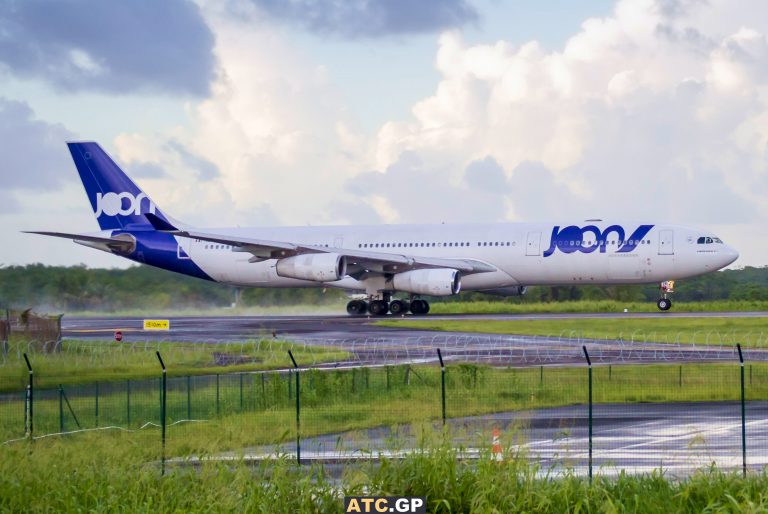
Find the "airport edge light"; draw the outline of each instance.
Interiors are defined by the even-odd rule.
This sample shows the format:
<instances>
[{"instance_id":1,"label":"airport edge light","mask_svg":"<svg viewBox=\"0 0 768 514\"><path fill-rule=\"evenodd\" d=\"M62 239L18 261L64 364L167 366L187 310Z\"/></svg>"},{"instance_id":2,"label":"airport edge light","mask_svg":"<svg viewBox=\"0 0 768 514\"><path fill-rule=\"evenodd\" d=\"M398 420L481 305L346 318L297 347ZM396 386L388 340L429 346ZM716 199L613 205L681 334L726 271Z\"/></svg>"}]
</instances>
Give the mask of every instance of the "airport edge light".
<instances>
[{"instance_id":1,"label":"airport edge light","mask_svg":"<svg viewBox=\"0 0 768 514\"><path fill-rule=\"evenodd\" d=\"M372 496L361 496L357 497L344 497L344 512L365 514L372 513L401 513L426 514L426 502L424 497L408 497L388 496L384 497Z\"/></svg>"}]
</instances>

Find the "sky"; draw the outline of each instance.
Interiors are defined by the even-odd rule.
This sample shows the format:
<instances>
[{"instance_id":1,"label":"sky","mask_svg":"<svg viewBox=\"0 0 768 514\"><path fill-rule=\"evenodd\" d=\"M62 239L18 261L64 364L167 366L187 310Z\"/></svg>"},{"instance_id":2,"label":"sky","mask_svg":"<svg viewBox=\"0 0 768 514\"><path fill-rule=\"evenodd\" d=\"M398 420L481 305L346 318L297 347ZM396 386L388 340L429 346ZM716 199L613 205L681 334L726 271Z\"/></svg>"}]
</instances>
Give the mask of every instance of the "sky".
<instances>
[{"instance_id":1,"label":"sky","mask_svg":"<svg viewBox=\"0 0 768 514\"><path fill-rule=\"evenodd\" d=\"M21 230L96 231L98 227L64 143L69 140L97 140L166 213L195 226L233 226L535 221L617 218L694 226L715 232L742 253L735 266L766 266L765 240L768 210L768 8L766 0L431 0L423 3L404 0L134 0L126 3L95 0L0 0L0 265L36 263L124 268L128 261L61 240L23 234Z\"/></svg>"}]
</instances>

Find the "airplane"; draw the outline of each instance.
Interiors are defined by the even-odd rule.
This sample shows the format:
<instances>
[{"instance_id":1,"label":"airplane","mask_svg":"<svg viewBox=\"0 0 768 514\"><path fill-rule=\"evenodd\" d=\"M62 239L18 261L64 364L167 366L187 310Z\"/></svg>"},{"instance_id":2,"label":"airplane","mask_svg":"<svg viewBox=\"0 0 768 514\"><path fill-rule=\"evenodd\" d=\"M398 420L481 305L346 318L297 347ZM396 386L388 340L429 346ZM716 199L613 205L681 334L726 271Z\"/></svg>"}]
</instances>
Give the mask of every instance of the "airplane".
<instances>
[{"instance_id":1,"label":"airplane","mask_svg":"<svg viewBox=\"0 0 768 514\"><path fill-rule=\"evenodd\" d=\"M671 308L672 281L716 271L736 261L739 252L708 231L677 225L641 222L588 219L581 222L292 227L244 228L198 228L182 223L167 215L129 178L96 142L69 142L68 146L101 231L81 234L38 231L28 233L59 237L141 263L207 280L243 287L308 287L339 288L351 294L347 309L349 315L426 315L431 308L424 296L451 296L463 291L477 291L505 296L524 295L528 286L638 284L661 283L657 307L664 312Z\"/></svg>"}]
</instances>

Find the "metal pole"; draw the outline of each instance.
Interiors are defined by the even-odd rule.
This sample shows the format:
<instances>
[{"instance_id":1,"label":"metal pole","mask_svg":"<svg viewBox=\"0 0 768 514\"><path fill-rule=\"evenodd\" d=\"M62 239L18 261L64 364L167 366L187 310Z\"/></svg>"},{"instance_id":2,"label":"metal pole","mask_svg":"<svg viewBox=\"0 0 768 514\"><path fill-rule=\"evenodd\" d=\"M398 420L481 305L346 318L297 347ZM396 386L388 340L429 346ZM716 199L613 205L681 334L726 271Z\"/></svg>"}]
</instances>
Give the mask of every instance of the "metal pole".
<instances>
[{"instance_id":1,"label":"metal pole","mask_svg":"<svg viewBox=\"0 0 768 514\"><path fill-rule=\"evenodd\" d=\"M220 378L219 374L216 374L216 411L217 417L220 413Z\"/></svg>"},{"instance_id":2,"label":"metal pole","mask_svg":"<svg viewBox=\"0 0 768 514\"><path fill-rule=\"evenodd\" d=\"M265 409L267 404L266 391L266 377L265 373L262 373L261 376L262 395L263 405Z\"/></svg>"},{"instance_id":3,"label":"metal pole","mask_svg":"<svg viewBox=\"0 0 768 514\"><path fill-rule=\"evenodd\" d=\"M59 406L60 428L60 433L64 433L65 430L64 425L64 421L63 398L63 388L61 384L59 386Z\"/></svg>"},{"instance_id":4,"label":"metal pole","mask_svg":"<svg viewBox=\"0 0 768 514\"><path fill-rule=\"evenodd\" d=\"M589 386L588 384L589 394L588 403L589 407L588 416L588 427L589 449L589 472L589 482L592 483L593 471L593 386L592 365L591 360L587 351L586 346L582 346L584 354L588 364L588 378Z\"/></svg>"},{"instance_id":5,"label":"metal pole","mask_svg":"<svg viewBox=\"0 0 768 514\"><path fill-rule=\"evenodd\" d=\"M446 423L446 397L445 374L445 368L443 359L441 353L441 351L438 347L437 352L441 368L441 385L442 407L442 417L443 427Z\"/></svg>"},{"instance_id":6,"label":"metal pole","mask_svg":"<svg viewBox=\"0 0 768 514\"><path fill-rule=\"evenodd\" d=\"M386 386L387 390L390 390L390 373L391 371L389 366L386 366Z\"/></svg>"},{"instance_id":7,"label":"metal pole","mask_svg":"<svg viewBox=\"0 0 768 514\"><path fill-rule=\"evenodd\" d=\"M127 378L127 424L129 428L131 424L131 380Z\"/></svg>"},{"instance_id":8,"label":"metal pole","mask_svg":"<svg viewBox=\"0 0 768 514\"><path fill-rule=\"evenodd\" d=\"M678 376L679 374L678 380L679 386L681 389L682 385L682 365L679 366L679 371Z\"/></svg>"},{"instance_id":9,"label":"metal pole","mask_svg":"<svg viewBox=\"0 0 768 514\"><path fill-rule=\"evenodd\" d=\"M95 425L98 429L99 423L99 384L97 381L95 384Z\"/></svg>"},{"instance_id":10,"label":"metal pole","mask_svg":"<svg viewBox=\"0 0 768 514\"><path fill-rule=\"evenodd\" d=\"M609 364L608 368L609 380L610 382L612 379L612 366Z\"/></svg>"},{"instance_id":11,"label":"metal pole","mask_svg":"<svg viewBox=\"0 0 768 514\"><path fill-rule=\"evenodd\" d=\"M187 387L187 420L192 419L191 412L191 378L188 374L186 383Z\"/></svg>"},{"instance_id":12,"label":"metal pole","mask_svg":"<svg viewBox=\"0 0 768 514\"><path fill-rule=\"evenodd\" d=\"M243 409L243 376L242 372L239 376L239 390L240 398L239 396L240 404L240 410L242 413Z\"/></svg>"},{"instance_id":13,"label":"metal pole","mask_svg":"<svg viewBox=\"0 0 768 514\"><path fill-rule=\"evenodd\" d=\"M28 385L28 410L27 429L30 441L33 441L34 415L33 417L34 409L34 382L33 384L34 373L26 353L24 353L23 356L26 362L28 369L29 382Z\"/></svg>"},{"instance_id":14,"label":"metal pole","mask_svg":"<svg viewBox=\"0 0 768 514\"><path fill-rule=\"evenodd\" d=\"M544 377L544 373L543 366L544 365L540 366L540 385L543 385Z\"/></svg>"},{"instance_id":15,"label":"metal pole","mask_svg":"<svg viewBox=\"0 0 768 514\"><path fill-rule=\"evenodd\" d=\"M300 374L298 365L290 349L287 351L295 369L296 391L296 431L297 465L301 465L300 428Z\"/></svg>"},{"instance_id":16,"label":"metal pole","mask_svg":"<svg viewBox=\"0 0 768 514\"><path fill-rule=\"evenodd\" d=\"M161 432L162 444L161 467L161 476L164 476L165 472L165 459L166 437L166 404L167 382L167 370L159 351L155 352L162 368L162 378L161 401Z\"/></svg>"},{"instance_id":17,"label":"metal pole","mask_svg":"<svg viewBox=\"0 0 768 514\"><path fill-rule=\"evenodd\" d=\"M745 384L744 363L741 345L737 342L737 347L740 363L740 374L741 396L741 424L742 446L742 459L743 475L746 476L747 469L746 458L746 429L745 420Z\"/></svg>"},{"instance_id":18,"label":"metal pole","mask_svg":"<svg viewBox=\"0 0 768 514\"><path fill-rule=\"evenodd\" d=\"M351 392L354 393L356 392L356 368L352 368L352 379Z\"/></svg>"}]
</instances>

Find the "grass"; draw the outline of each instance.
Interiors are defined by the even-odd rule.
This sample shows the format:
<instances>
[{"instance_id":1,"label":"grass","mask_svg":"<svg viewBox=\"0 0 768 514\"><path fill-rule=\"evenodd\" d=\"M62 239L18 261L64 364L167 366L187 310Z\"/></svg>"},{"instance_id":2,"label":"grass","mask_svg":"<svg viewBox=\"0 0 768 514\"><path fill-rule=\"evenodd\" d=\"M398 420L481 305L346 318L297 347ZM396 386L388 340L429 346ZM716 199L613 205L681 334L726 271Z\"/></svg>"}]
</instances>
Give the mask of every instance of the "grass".
<instances>
[{"instance_id":1,"label":"grass","mask_svg":"<svg viewBox=\"0 0 768 514\"><path fill-rule=\"evenodd\" d=\"M672 480L660 473L609 478L598 475L592 483L569 470L554 475L528 462L524 455L516 455L500 463L491 460L488 447L477 462L459 460L460 448L454 448L440 433L424 436L417 452L401 460L384 460L379 464L346 465L340 480L333 479L323 467L299 467L287 459L249 467L241 461L170 467L166 476L160 477L156 444L149 444L145 434L95 435L0 447L0 512L208 512L343 513L342 499L346 495L425 496L429 513L466 512L526 512L549 513L573 512L644 513L671 512L765 512L768 507L768 474L754 473L745 478L710 467L682 480Z\"/></svg>"},{"instance_id":2,"label":"grass","mask_svg":"<svg viewBox=\"0 0 768 514\"><path fill-rule=\"evenodd\" d=\"M712 345L741 343L743 347L768 348L768 317L717 317L713 318L632 318L611 319L591 318L568 319L524 320L434 320L427 319L385 320L375 323L380 326L455 332L470 332L500 334L532 335L577 338L614 339L621 340Z\"/></svg>"},{"instance_id":3,"label":"grass","mask_svg":"<svg viewBox=\"0 0 768 514\"><path fill-rule=\"evenodd\" d=\"M169 452L177 455L214 448L220 451L293 440L295 436L295 378L288 373L252 374L170 378L168 386L168 423L191 419L206 422L175 425L169 429ZM398 367L381 369L306 371L301 375L301 403L302 435L307 436L410 423L426 423L440 419L441 405L440 375L438 366ZM446 409L448 418L585 403L587 396L587 375L584 367L507 369L468 365L449 365L446 374ZM739 373L737 364L687 364L682 366L668 365L628 365L594 368L594 400L598 403L676 402L738 400L739 396ZM73 411L60 398L57 390L37 390L34 407L36 434L58 433L63 418L65 431L76 429L75 416L82 428L117 426L135 430L149 422L157 424L160 418L160 379L131 382L129 396L127 381L101 383L97 394L94 384L64 387ZM0 442L24 436L23 392L0 397ZM768 364L750 364L747 393L750 400L768 397Z\"/></svg>"},{"instance_id":4,"label":"grass","mask_svg":"<svg viewBox=\"0 0 768 514\"><path fill-rule=\"evenodd\" d=\"M60 352L44 353L31 344L19 338L14 338L10 341L8 355L4 359L0 353L0 393L23 389L28 381L26 364L23 359L23 353L27 352L34 370L37 386L43 388L55 387L60 384L69 385L107 381L156 377L161 369L155 352L160 352L168 369L169 376L219 374L291 367L287 351L291 349L298 362L307 365L346 359L350 354L339 349L268 340L233 343L185 343L177 342L137 343L124 343L96 341L64 340Z\"/></svg>"},{"instance_id":5,"label":"grass","mask_svg":"<svg viewBox=\"0 0 768 514\"><path fill-rule=\"evenodd\" d=\"M538 313L598 313L623 312L625 308L630 312L659 312L654 302L628 302L609 300L592 300L549 302L507 301L500 301L448 302L437 302L431 303L431 314L500 314L515 313L519 314ZM701 312L768 311L768 301L747 301L723 300L721 301L684 302L674 302L673 311L678 312Z\"/></svg>"}]
</instances>

